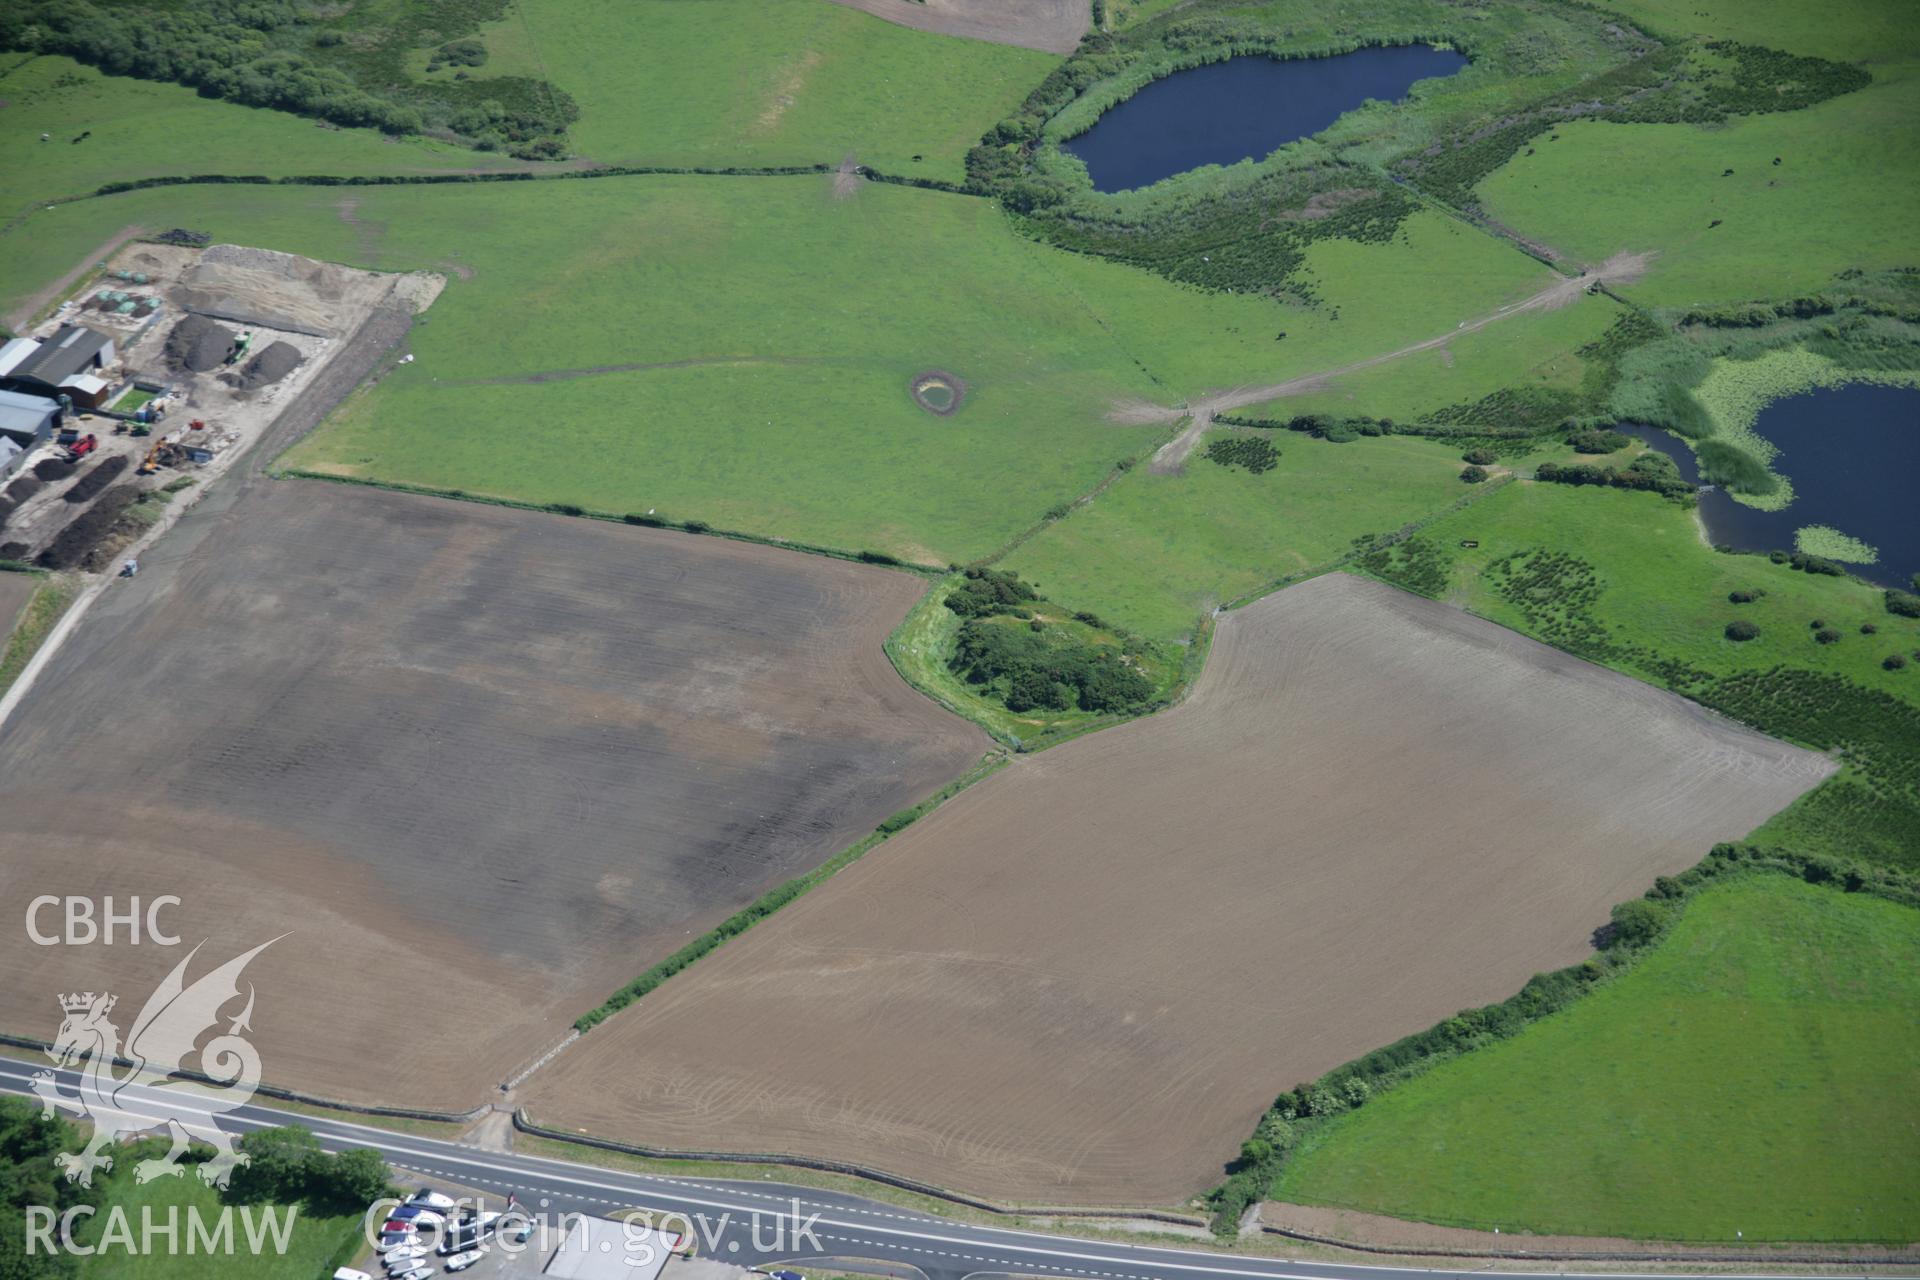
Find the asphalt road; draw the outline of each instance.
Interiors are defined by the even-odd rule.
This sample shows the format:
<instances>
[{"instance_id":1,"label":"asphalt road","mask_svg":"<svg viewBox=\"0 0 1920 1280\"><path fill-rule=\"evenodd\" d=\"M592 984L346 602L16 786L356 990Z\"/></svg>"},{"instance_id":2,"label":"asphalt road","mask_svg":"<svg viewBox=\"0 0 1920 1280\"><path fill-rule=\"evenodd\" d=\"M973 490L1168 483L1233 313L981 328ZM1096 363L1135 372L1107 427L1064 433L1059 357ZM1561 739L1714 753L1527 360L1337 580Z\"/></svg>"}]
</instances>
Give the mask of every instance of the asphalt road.
<instances>
[{"instance_id":1,"label":"asphalt road","mask_svg":"<svg viewBox=\"0 0 1920 1280\"><path fill-rule=\"evenodd\" d=\"M945 1280L993 1276L1085 1277L1094 1280L1186 1280L1206 1276L1304 1280L1410 1280L1433 1275L1431 1270L1227 1256L1200 1250L1138 1245L954 1222L862 1198L774 1182L716 1180L630 1173L539 1157L491 1151L263 1106L247 1106L224 1114L219 1123L230 1134L291 1123L306 1126L330 1149L365 1146L381 1153L396 1170L432 1184L483 1191L504 1200L511 1192L529 1212L606 1214L635 1208L686 1216L697 1234L699 1255L748 1266L783 1264L805 1271L827 1258L883 1265L895 1274ZM15 1058L0 1058L0 1092L29 1094L31 1078L45 1067ZM1573 1271L1502 1272L1503 1280L1566 1280ZM118 1099L132 1112L156 1094L152 1089L133 1088ZM62 1092L74 1091L74 1073L60 1072Z\"/></svg>"}]
</instances>

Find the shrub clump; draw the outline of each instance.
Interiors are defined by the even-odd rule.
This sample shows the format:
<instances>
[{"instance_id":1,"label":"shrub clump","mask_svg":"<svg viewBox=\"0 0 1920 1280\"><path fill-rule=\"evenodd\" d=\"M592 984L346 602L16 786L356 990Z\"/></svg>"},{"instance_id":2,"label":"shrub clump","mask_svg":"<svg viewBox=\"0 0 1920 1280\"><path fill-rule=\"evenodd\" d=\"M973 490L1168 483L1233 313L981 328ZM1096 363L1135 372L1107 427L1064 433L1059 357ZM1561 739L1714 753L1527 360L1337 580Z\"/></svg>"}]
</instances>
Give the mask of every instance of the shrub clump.
<instances>
[{"instance_id":1,"label":"shrub clump","mask_svg":"<svg viewBox=\"0 0 1920 1280\"><path fill-rule=\"evenodd\" d=\"M1823 627L1815 633L1814 637L1817 642L1823 645L1829 645L1838 642L1841 638L1841 632L1834 628L1828 627Z\"/></svg>"},{"instance_id":2,"label":"shrub clump","mask_svg":"<svg viewBox=\"0 0 1920 1280\"><path fill-rule=\"evenodd\" d=\"M1737 620L1727 624L1723 632L1728 640L1739 642L1744 642L1752 640L1758 637L1760 633L1759 627L1751 621L1743 620Z\"/></svg>"},{"instance_id":3,"label":"shrub clump","mask_svg":"<svg viewBox=\"0 0 1920 1280\"><path fill-rule=\"evenodd\" d=\"M1731 603L1738 604L1747 604L1755 602L1766 593L1760 589L1737 589L1730 592L1728 598Z\"/></svg>"},{"instance_id":4,"label":"shrub clump","mask_svg":"<svg viewBox=\"0 0 1920 1280\"><path fill-rule=\"evenodd\" d=\"M1920 595L1888 588L1884 595L1884 604L1888 613L1909 618L1920 618Z\"/></svg>"},{"instance_id":5,"label":"shrub clump","mask_svg":"<svg viewBox=\"0 0 1920 1280\"><path fill-rule=\"evenodd\" d=\"M1466 484L1476 484L1484 482L1489 476L1489 472L1481 466L1469 464L1460 472L1460 479Z\"/></svg>"},{"instance_id":6,"label":"shrub clump","mask_svg":"<svg viewBox=\"0 0 1920 1280\"><path fill-rule=\"evenodd\" d=\"M1896 653L1887 656L1882 663L1883 668L1890 671L1902 670L1907 664L1907 659L1903 654Z\"/></svg>"},{"instance_id":7,"label":"shrub clump","mask_svg":"<svg viewBox=\"0 0 1920 1280\"><path fill-rule=\"evenodd\" d=\"M1467 463L1478 466L1488 466L1497 462L1499 455L1492 449L1485 447L1476 447L1465 452L1462 456L1462 460Z\"/></svg>"},{"instance_id":8,"label":"shrub clump","mask_svg":"<svg viewBox=\"0 0 1920 1280\"><path fill-rule=\"evenodd\" d=\"M1210 441L1204 455L1209 460L1226 467L1240 467L1255 475L1275 469L1280 452L1266 436L1228 436Z\"/></svg>"},{"instance_id":9,"label":"shrub clump","mask_svg":"<svg viewBox=\"0 0 1920 1280\"><path fill-rule=\"evenodd\" d=\"M1585 454L1609 454L1624 448L1631 442L1631 438L1618 431L1603 429L1594 429L1577 432L1570 436L1568 442L1577 452Z\"/></svg>"},{"instance_id":10,"label":"shrub clump","mask_svg":"<svg viewBox=\"0 0 1920 1280\"><path fill-rule=\"evenodd\" d=\"M973 567L945 599L946 607L966 620L959 629L949 670L1017 713L1037 710L1127 713L1143 709L1154 697L1155 685L1142 670L1147 646L1132 636L1116 631L1117 644L1090 637L1081 628L1096 625L1086 621L1062 625L1036 615L1036 606L1044 602L1036 588L1011 572Z\"/></svg>"}]
</instances>

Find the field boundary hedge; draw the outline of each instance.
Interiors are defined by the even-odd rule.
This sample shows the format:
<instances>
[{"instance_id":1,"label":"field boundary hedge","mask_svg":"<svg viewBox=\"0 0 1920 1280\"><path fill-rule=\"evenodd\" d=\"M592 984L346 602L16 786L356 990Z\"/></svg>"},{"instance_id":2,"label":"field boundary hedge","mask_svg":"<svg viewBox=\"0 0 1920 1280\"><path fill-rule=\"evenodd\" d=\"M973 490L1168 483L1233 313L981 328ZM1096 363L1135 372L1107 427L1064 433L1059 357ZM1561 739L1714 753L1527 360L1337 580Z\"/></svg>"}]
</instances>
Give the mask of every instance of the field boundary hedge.
<instances>
[{"instance_id":1,"label":"field boundary hedge","mask_svg":"<svg viewBox=\"0 0 1920 1280\"><path fill-rule=\"evenodd\" d=\"M313 480L472 503L707 536L903 571L925 578L943 578L948 568L902 560L888 553L869 550L856 551L717 528L695 517L683 520L633 513L621 514L585 508L569 503L540 503L409 483L335 474L301 468L284 468L270 472L273 478Z\"/></svg>"},{"instance_id":2,"label":"field boundary hedge","mask_svg":"<svg viewBox=\"0 0 1920 1280\"><path fill-rule=\"evenodd\" d=\"M677 166L605 165L592 168L551 171L515 169L489 171L383 175L292 174L279 176L230 174L163 175L104 184L91 191L51 203L70 203L164 187L214 185L356 187L453 185L512 182L544 182L654 176L784 177L834 174L838 166L821 163L786 166ZM960 184L932 178L885 173L861 166L858 176L885 185L907 186L978 198L977 194Z\"/></svg>"},{"instance_id":3,"label":"field boundary hedge","mask_svg":"<svg viewBox=\"0 0 1920 1280\"><path fill-rule=\"evenodd\" d=\"M986 756L970 770L927 799L887 817L873 831L811 871L782 883L661 961L655 963L602 1002L574 1020L572 1027L583 1034L659 987L664 982L826 880L949 799L998 770L1009 761L1005 755L996 753Z\"/></svg>"},{"instance_id":4,"label":"field boundary hedge","mask_svg":"<svg viewBox=\"0 0 1920 1280\"><path fill-rule=\"evenodd\" d=\"M1216 1234L1232 1234L1247 1208L1264 1199L1302 1139L1344 1113L1361 1107L1374 1095L1482 1046L1507 1040L1630 970L1658 946L1701 888L1755 874L1778 874L1849 893L1862 893L1920 910L1920 877L1897 870L1752 845L1724 843L1715 846L1703 860L1676 877L1660 876L1643 895L1614 906L1611 922L1600 932L1595 953L1579 964L1535 976L1506 1001L1461 1012L1423 1031L1371 1052L1279 1096L1246 1143L1227 1180L1211 1194Z\"/></svg>"}]
</instances>

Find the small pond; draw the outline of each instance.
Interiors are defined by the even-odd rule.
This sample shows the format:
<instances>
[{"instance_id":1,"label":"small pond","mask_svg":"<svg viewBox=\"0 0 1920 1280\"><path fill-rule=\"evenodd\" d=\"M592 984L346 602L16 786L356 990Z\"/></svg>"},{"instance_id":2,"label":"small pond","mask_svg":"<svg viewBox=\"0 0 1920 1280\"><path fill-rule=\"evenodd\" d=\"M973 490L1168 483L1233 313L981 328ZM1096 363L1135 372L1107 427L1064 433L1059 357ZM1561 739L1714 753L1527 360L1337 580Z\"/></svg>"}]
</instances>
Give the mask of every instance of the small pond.
<instances>
[{"instance_id":1,"label":"small pond","mask_svg":"<svg viewBox=\"0 0 1920 1280\"><path fill-rule=\"evenodd\" d=\"M1371 99L1398 101L1417 80L1453 74L1469 64L1465 55L1424 45L1366 48L1332 57L1280 60L1262 56L1246 56L1181 71L1149 84L1131 98L1103 114L1092 128L1062 145L1086 164L1095 189L1107 193L1137 188L1207 164L1229 165L1248 158L1263 158L1285 144L1320 132L1344 113Z\"/></svg>"},{"instance_id":2,"label":"small pond","mask_svg":"<svg viewBox=\"0 0 1920 1280\"><path fill-rule=\"evenodd\" d=\"M1753 430L1779 449L1772 468L1791 479L1795 498L1783 511L1761 511L1737 502L1719 488L1701 494L1699 508L1712 542L1744 551L1793 550L1796 530L1807 525L1828 525L1879 550L1876 564L1847 566L1859 576L1886 586L1907 587L1913 574L1920 573L1920 389L1855 384L1839 388L1817 390L1774 402L1763 410ZM1684 440L1653 427L1625 426L1620 429L1671 455L1687 479L1698 481L1697 463Z\"/></svg>"}]
</instances>

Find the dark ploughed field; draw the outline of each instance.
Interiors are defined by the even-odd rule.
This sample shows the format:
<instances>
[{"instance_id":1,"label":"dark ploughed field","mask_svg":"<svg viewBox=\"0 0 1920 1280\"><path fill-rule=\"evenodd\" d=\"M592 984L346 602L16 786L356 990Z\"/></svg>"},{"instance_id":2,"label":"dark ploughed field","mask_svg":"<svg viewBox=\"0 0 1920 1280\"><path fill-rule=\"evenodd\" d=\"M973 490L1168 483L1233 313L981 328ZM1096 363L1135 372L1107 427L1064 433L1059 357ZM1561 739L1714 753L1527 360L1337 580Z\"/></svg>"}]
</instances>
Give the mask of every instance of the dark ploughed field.
<instances>
[{"instance_id":1,"label":"dark ploughed field","mask_svg":"<svg viewBox=\"0 0 1920 1280\"><path fill-rule=\"evenodd\" d=\"M168 917L188 944L210 939L195 973L289 929L247 972L259 993L253 1022L267 1082L354 1101L468 1107L627 979L775 884L809 868L963 772L990 745L981 733L908 688L887 664L881 642L924 590L918 577L719 539L312 482L256 482L225 510L191 512L135 581L115 584L0 733L0 897L20 910L36 894L180 895L185 905ZM47 1037L59 1023L58 992L116 990L122 1031L185 946L38 947L16 918L0 935L0 1030Z\"/></svg>"}]
</instances>

